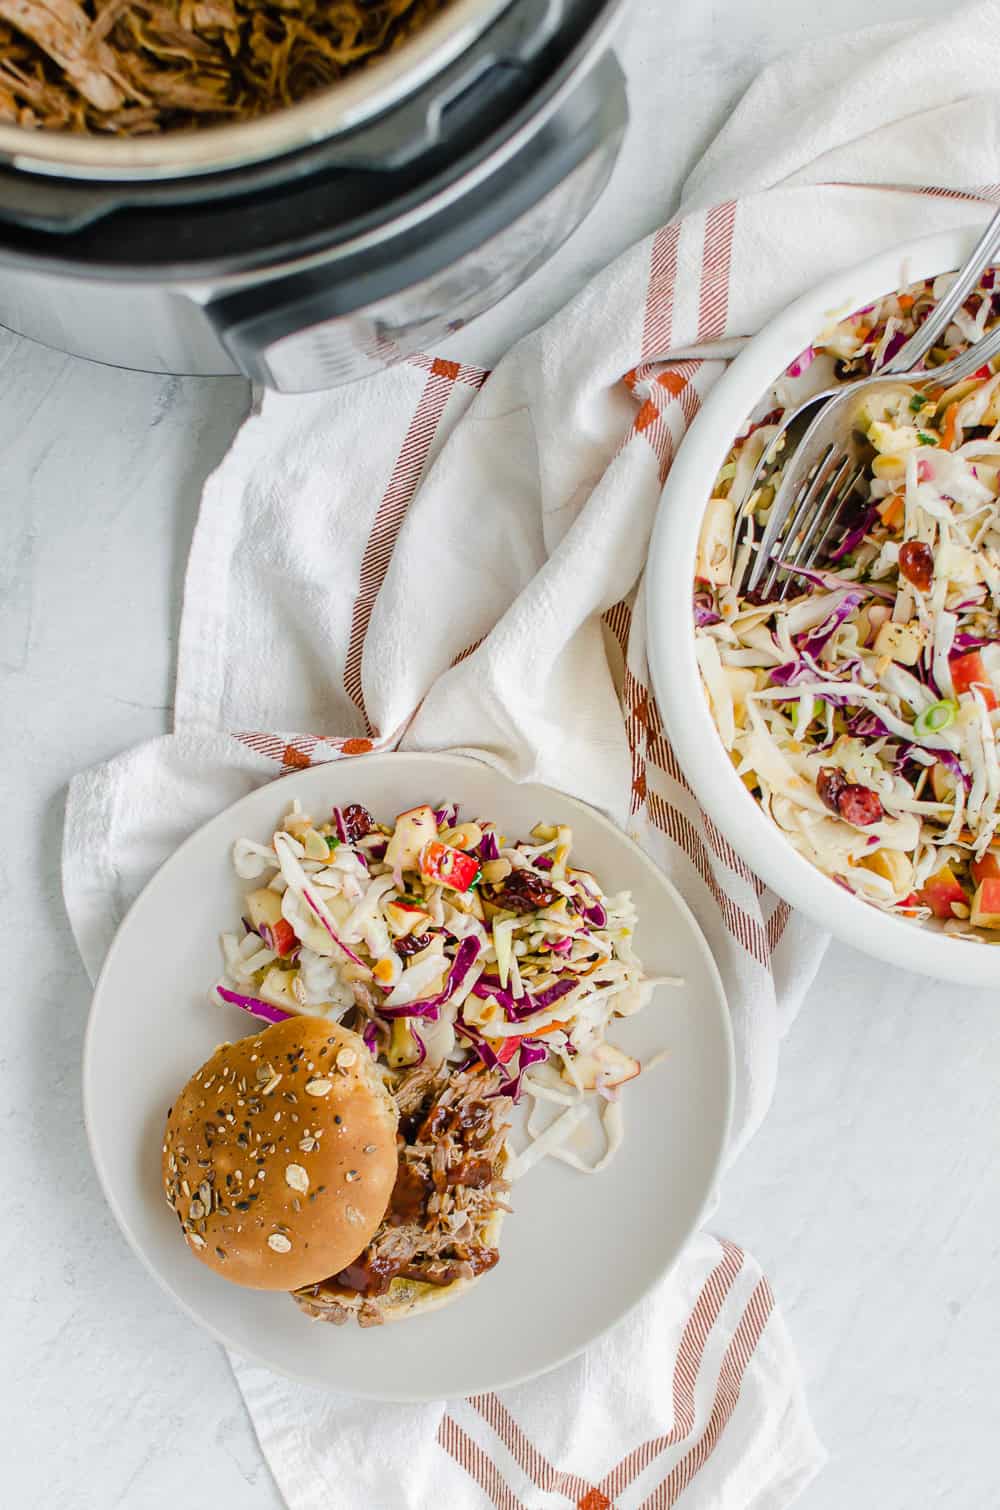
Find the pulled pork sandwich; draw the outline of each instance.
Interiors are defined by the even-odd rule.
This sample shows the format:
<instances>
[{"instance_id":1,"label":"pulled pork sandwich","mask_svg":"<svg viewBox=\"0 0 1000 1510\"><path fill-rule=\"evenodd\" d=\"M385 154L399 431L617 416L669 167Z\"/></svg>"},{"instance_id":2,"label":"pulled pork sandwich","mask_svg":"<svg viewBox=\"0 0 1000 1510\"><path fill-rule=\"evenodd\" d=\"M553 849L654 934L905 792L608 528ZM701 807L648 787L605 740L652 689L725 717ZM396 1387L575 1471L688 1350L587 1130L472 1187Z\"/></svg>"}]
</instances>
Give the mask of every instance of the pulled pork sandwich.
<instances>
[{"instance_id":1,"label":"pulled pork sandwich","mask_svg":"<svg viewBox=\"0 0 1000 1510\"><path fill-rule=\"evenodd\" d=\"M507 1160L506 1135L511 1099L489 1093L482 1074L420 1067L404 1073L395 1093L400 1116L398 1173L383 1221L361 1254L321 1283L298 1288L294 1300L312 1317L341 1325L355 1314L361 1326L371 1326L433 1310L457 1298L499 1261L497 1244L509 1186L502 1174Z\"/></svg>"},{"instance_id":2,"label":"pulled pork sandwich","mask_svg":"<svg viewBox=\"0 0 1000 1510\"><path fill-rule=\"evenodd\" d=\"M195 1257L224 1277L249 1288L290 1291L317 1281L353 1261L378 1230L397 1176L397 1110L367 1047L356 1034L320 1018L297 1016L238 1042L220 1046L183 1089L168 1114L162 1149L162 1177L167 1200Z\"/></svg>"},{"instance_id":3,"label":"pulled pork sandwich","mask_svg":"<svg viewBox=\"0 0 1000 1510\"><path fill-rule=\"evenodd\" d=\"M324 1018L298 1014L234 1044L222 1044L188 1082L169 1111L162 1148L162 1185L190 1249L201 1262L223 1277L249 1288L289 1291L308 1316L340 1324L354 1315L363 1327L429 1310L453 1300L498 1262L497 1240L508 1184L503 1178L510 1098L495 1094L484 1075L452 1068L406 1068L395 1076L381 1068L360 1036Z\"/></svg>"},{"instance_id":4,"label":"pulled pork sandwich","mask_svg":"<svg viewBox=\"0 0 1000 1510\"><path fill-rule=\"evenodd\" d=\"M291 105L352 73L401 44L448 2L442 0L215 0L0 0L0 120L24 127L135 136L249 119Z\"/></svg>"}]
</instances>

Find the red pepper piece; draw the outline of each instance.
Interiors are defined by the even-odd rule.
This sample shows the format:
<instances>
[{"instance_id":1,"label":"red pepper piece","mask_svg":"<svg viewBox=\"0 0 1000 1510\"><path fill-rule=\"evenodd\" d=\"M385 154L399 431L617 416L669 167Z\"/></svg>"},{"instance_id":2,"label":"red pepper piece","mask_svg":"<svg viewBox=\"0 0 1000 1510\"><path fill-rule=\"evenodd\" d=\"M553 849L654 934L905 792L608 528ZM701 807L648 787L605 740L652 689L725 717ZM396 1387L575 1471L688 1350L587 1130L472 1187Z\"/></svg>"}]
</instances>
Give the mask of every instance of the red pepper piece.
<instances>
[{"instance_id":1,"label":"red pepper piece","mask_svg":"<svg viewBox=\"0 0 1000 1510\"><path fill-rule=\"evenodd\" d=\"M987 711L994 711L999 706L980 651L974 650L950 658L949 662L953 685L957 697L977 687L983 697Z\"/></svg>"},{"instance_id":2,"label":"red pepper piece","mask_svg":"<svg viewBox=\"0 0 1000 1510\"><path fill-rule=\"evenodd\" d=\"M431 841L424 846L419 855L419 870L424 879L442 885L459 892L466 892L478 877L480 868L476 857L437 841Z\"/></svg>"}]
</instances>

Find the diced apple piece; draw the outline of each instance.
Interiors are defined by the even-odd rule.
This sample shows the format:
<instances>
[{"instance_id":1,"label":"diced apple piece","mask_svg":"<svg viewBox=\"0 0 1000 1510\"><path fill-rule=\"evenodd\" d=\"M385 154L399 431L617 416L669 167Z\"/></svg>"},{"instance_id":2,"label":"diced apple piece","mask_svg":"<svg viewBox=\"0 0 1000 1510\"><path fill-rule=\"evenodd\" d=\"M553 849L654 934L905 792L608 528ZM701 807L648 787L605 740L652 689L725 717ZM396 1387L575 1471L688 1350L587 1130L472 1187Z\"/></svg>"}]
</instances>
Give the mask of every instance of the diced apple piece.
<instances>
[{"instance_id":1,"label":"diced apple piece","mask_svg":"<svg viewBox=\"0 0 1000 1510\"><path fill-rule=\"evenodd\" d=\"M916 619L907 624L899 624L890 621L883 624L878 633L873 647L877 655L885 655L902 665L915 665L919 659L926 634Z\"/></svg>"},{"instance_id":2,"label":"diced apple piece","mask_svg":"<svg viewBox=\"0 0 1000 1510\"><path fill-rule=\"evenodd\" d=\"M424 805L397 816L394 831L386 850L385 863L392 871L415 870L419 869L419 856L425 845L435 840L437 836L437 824L433 808Z\"/></svg>"},{"instance_id":3,"label":"diced apple piece","mask_svg":"<svg viewBox=\"0 0 1000 1510\"><path fill-rule=\"evenodd\" d=\"M593 1090L601 1087L610 1089L638 1076L641 1070L640 1062L608 1043L598 1044L592 1051L578 1054L571 1063L577 1080L584 1090ZM564 1069L563 1078L569 1080L569 1076Z\"/></svg>"},{"instance_id":4,"label":"diced apple piece","mask_svg":"<svg viewBox=\"0 0 1000 1510\"><path fill-rule=\"evenodd\" d=\"M249 894L246 899L247 916L253 928L257 930L278 955L284 956L292 952L298 942L294 930L282 914L282 897L268 888L261 888Z\"/></svg>"},{"instance_id":5,"label":"diced apple piece","mask_svg":"<svg viewBox=\"0 0 1000 1510\"><path fill-rule=\"evenodd\" d=\"M730 497L713 497L709 501L703 518L696 565L696 576L700 579L716 585L727 585L731 582L732 566L732 542L734 522L734 508Z\"/></svg>"},{"instance_id":6,"label":"diced apple piece","mask_svg":"<svg viewBox=\"0 0 1000 1510\"><path fill-rule=\"evenodd\" d=\"M393 936L400 938L416 933L422 933L433 922L428 914L419 908L397 903L388 903L384 910L385 919Z\"/></svg>"},{"instance_id":7,"label":"diced apple piece","mask_svg":"<svg viewBox=\"0 0 1000 1510\"><path fill-rule=\"evenodd\" d=\"M873 420L868 429L868 438L876 450L881 453L898 455L917 448L922 444L917 429L913 426L907 425L895 426L879 420Z\"/></svg>"},{"instance_id":8,"label":"diced apple piece","mask_svg":"<svg viewBox=\"0 0 1000 1510\"><path fill-rule=\"evenodd\" d=\"M920 900L923 904L930 907L935 917L945 921L955 916L951 905L968 906L968 898L949 865L945 865L927 880L919 894Z\"/></svg>"},{"instance_id":9,"label":"diced apple piece","mask_svg":"<svg viewBox=\"0 0 1000 1510\"><path fill-rule=\"evenodd\" d=\"M265 1001L291 1012L299 1012L301 1008L292 991L292 983L297 975L297 971L283 971L273 965L265 975L258 994Z\"/></svg>"},{"instance_id":10,"label":"diced apple piece","mask_svg":"<svg viewBox=\"0 0 1000 1510\"><path fill-rule=\"evenodd\" d=\"M282 919L281 898L277 893L267 888L262 888L248 894L245 901L247 917L254 929L259 930L262 924L269 928Z\"/></svg>"},{"instance_id":11,"label":"diced apple piece","mask_svg":"<svg viewBox=\"0 0 1000 1510\"><path fill-rule=\"evenodd\" d=\"M913 865L909 856L898 850L880 849L860 861L863 867L887 880L895 891L908 892L912 886L913 876Z\"/></svg>"},{"instance_id":12,"label":"diced apple piece","mask_svg":"<svg viewBox=\"0 0 1000 1510\"><path fill-rule=\"evenodd\" d=\"M975 926L993 929L1000 929L1000 878L993 877L983 880L978 887L972 904L971 921Z\"/></svg>"},{"instance_id":13,"label":"diced apple piece","mask_svg":"<svg viewBox=\"0 0 1000 1510\"><path fill-rule=\"evenodd\" d=\"M983 580L983 573L979 554L945 539L938 547L934 564L935 574L941 578L957 584L973 585Z\"/></svg>"}]
</instances>

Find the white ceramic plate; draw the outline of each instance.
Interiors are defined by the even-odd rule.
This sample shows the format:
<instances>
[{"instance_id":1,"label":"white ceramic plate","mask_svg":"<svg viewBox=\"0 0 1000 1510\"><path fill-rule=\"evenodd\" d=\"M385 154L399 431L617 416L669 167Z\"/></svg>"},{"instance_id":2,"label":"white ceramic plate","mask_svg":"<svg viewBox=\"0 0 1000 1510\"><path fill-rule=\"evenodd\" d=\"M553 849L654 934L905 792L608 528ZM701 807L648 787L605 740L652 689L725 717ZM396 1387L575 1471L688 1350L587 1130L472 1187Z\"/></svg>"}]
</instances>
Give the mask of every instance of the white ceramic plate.
<instances>
[{"instance_id":1,"label":"white ceramic plate","mask_svg":"<svg viewBox=\"0 0 1000 1510\"><path fill-rule=\"evenodd\" d=\"M938 234L894 249L828 280L795 302L748 344L710 393L679 450L663 494L652 541L647 572L649 653L655 688L681 765L700 802L747 863L781 896L843 940L894 965L967 985L996 986L1000 967L1000 950L944 936L934 927L883 914L837 885L793 849L738 779L715 728L701 685L695 657L691 602L695 558L704 505L733 440L770 386L829 322L831 314L855 311L905 285L960 266L981 230L980 226Z\"/></svg>"},{"instance_id":2,"label":"white ceramic plate","mask_svg":"<svg viewBox=\"0 0 1000 1510\"><path fill-rule=\"evenodd\" d=\"M551 789L509 782L481 763L462 757L410 754L374 756L314 768L263 787L204 826L166 862L131 909L113 944L95 992L84 1054L84 1104L92 1155L109 1204L132 1247L165 1289L193 1319L235 1350L303 1381L376 1399L433 1399L499 1388L544 1371L575 1354L625 1314L672 1264L695 1227L713 1187L727 1135L732 1094L732 1045L724 994L712 957L693 917L670 883L629 839L597 812ZM572 823L575 855L612 891L630 888L639 910L636 945L650 973L681 974L683 988L660 988L645 1011L622 1025L616 1041L644 1058L667 1047L669 1059L625 1088L626 1140L605 1174L590 1178L549 1159L515 1185L497 1267L464 1298L436 1314L371 1330L310 1323L287 1297L239 1289L192 1261L160 1190L160 1145L166 1109L177 1090L220 1041L251 1032L251 1021L237 1009L210 1004L209 989L220 972L219 933L237 921L244 887L232 872L230 850L237 837L267 837L294 797L311 813L358 800L384 820L425 800L457 800L464 814L490 816L510 834L525 835L537 821Z\"/></svg>"}]
</instances>

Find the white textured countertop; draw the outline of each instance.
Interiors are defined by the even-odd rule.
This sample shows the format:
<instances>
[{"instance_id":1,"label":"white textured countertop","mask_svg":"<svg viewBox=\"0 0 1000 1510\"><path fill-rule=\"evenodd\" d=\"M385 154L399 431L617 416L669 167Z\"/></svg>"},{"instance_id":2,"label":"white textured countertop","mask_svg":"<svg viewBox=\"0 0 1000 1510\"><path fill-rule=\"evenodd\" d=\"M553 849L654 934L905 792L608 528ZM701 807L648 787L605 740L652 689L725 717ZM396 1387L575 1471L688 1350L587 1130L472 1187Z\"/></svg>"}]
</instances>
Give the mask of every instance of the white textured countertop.
<instances>
[{"instance_id":1,"label":"white textured countertop","mask_svg":"<svg viewBox=\"0 0 1000 1510\"><path fill-rule=\"evenodd\" d=\"M3 1228L2 1502L12 1508L272 1510L281 1503L260 1455L222 1352L173 1309L132 1257L105 1207L88 1159L81 1122L79 1064L89 994L59 899L59 851L65 783L75 771L168 727L182 574L202 480L224 453L249 401L243 382L145 376L91 366L0 333L0 783L6 818L0 852L0 890L13 948L3 1009L4 1165L8 1201ZM995 1502L995 1341L1000 1332L998 1285L1000 999L897 975L840 946L832 951L784 1050L777 1098L766 1125L729 1178L714 1226L754 1251L771 1277L800 1349L814 1415L833 1461L802 1501L805 1509L980 1510ZM835 17L782 0L637 0L647 26L670 24L678 36L670 77L650 76L637 27L622 49L632 85L633 132L601 208L552 266L475 328L480 360L490 360L628 242L666 217L685 172L761 63L795 42L851 26L940 9L926 0L844 0ZM650 194L648 142L656 136L661 180Z\"/></svg>"}]
</instances>

